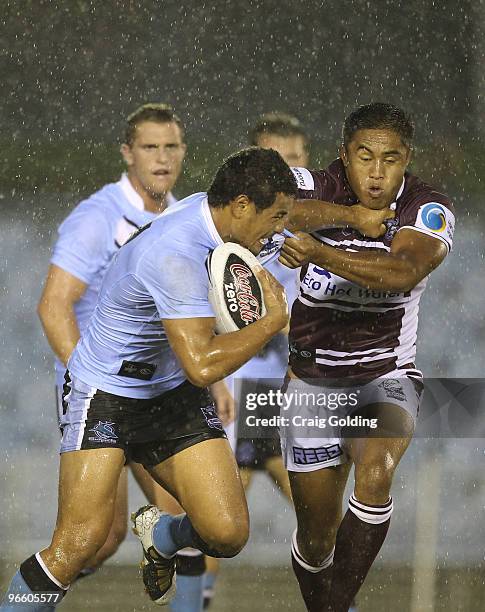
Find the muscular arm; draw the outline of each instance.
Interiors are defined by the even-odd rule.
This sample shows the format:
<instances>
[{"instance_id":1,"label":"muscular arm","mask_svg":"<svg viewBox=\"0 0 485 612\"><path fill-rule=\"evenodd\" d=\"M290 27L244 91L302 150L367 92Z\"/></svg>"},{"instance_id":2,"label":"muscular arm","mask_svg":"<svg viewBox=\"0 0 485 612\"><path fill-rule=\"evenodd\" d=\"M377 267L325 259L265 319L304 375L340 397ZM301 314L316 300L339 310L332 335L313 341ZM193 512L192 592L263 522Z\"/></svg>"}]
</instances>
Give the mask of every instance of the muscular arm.
<instances>
[{"instance_id":1,"label":"muscular arm","mask_svg":"<svg viewBox=\"0 0 485 612\"><path fill-rule=\"evenodd\" d=\"M177 356L189 380L197 386L207 386L225 377L235 371L262 349L269 339L284 327L286 320L274 320L267 316L239 331L217 336L214 334L215 318L167 319L162 320L170 344Z\"/></svg>"},{"instance_id":2,"label":"muscular arm","mask_svg":"<svg viewBox=\"0 0 485 612\"><path fill-rule=\"evenodd\" d=\"M342 228L348 227L353 228L368 236L376 238L386 231L383 220L394 217L394 213L390 209L374 210L369 209L359 204L348 206L317 200L307 199L309 200L297 200L294 206L287 225L290 230L294 231L298 230L308 232L320 229L337 227Z\"/></svg>"},{"instance_id":3,"label":"muscular arm","mask_svg":"<svg viewBox=\"0 0 485 612\"><path fill-rule=\"evenodd\" d=\"M447 249L444 243L437 239L410 229L402 229L393 239L390 253L385 253L372 251L356 252L343 251L318 242L308 235L298 234L299 240L287 239L283 248L280 261L290 267L297 267L309 262L322 267L365 288L385 291L408 292L442 262L447 253Z\"/></svg>"},{"instance_id":4,"label":"muscular arm","mask_svg":"<svg viewBox=\"0 0 485 612\"><path fill-rule=\"evenodd\" d=\"M61 362L65 365L78 341L80 336L74 311L74 305L82 296L88 286L74 276L55 265L50 265L44 289L37 308L47 339L52 349Z\"/></svg>"}]
</instances>

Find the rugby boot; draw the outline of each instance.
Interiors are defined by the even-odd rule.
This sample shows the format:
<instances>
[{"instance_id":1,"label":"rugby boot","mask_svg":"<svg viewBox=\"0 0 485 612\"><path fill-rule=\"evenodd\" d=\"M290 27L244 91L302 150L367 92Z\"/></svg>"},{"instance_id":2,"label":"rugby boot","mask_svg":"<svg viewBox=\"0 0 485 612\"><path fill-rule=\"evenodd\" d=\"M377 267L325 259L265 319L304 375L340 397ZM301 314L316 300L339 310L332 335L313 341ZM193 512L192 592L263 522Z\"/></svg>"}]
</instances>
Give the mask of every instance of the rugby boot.
<instances>
[{"instance_id":1,"label":"rugby boot","mask_svg":"<svg viewBox=\"0 0 485 612\"><path fill-rule=\"evenodd\" d=\"M176 557L166 558L157 552L153 543L153 529L162 514L168 514L159 511L157 507L152 505L145 505L131 515L133 526L133 532L139 537L143 550L143 556L141 567L145 589L152 601L158 605L167 605L175 595L176 589L175 561Z\"/></svg>"}]
</instances>

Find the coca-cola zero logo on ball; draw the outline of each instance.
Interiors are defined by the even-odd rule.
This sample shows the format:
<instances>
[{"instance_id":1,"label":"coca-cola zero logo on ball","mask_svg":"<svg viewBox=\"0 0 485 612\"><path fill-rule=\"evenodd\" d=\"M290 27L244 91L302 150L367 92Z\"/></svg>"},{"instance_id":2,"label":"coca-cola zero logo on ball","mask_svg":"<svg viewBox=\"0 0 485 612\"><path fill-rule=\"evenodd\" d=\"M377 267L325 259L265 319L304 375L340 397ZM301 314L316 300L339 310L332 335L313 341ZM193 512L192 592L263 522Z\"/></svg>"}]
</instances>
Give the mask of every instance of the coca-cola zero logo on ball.
<instances>
[{"instance_id":1,"label":"coca-cola zero logo on ball","mask_svg":"<svg viewBox=\"0 0 485 612\"><path fill-rule=\"evenodd\" d=\"M241 258L234 254L229 254L224 272L224 297L226 305L233 318L235 324L240 328L250 324L260 319L262 315L261 311L262 297L260 286L256 278L253 274L250 268Z\"/></svg>"}]
</instances>

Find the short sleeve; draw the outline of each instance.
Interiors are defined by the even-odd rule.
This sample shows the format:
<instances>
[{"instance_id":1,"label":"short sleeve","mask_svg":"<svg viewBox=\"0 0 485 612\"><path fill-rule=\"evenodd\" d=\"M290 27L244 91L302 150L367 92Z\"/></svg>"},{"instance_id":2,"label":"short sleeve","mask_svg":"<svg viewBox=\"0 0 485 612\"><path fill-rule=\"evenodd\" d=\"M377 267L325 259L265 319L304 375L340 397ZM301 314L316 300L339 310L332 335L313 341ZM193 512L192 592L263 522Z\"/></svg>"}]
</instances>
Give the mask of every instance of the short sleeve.
<instances>
[{"instance_id":1,"label":"short sleeve","mask_svg":"<svg viewBox=\"0 0 485 612\"><path fill-rule=\"evenodd\" d=\"M432 236L442 241L450 251L452 247L455 219L451 204L446 205L440 202L427 202L407 209L401 220L401 227L398 229L411 229L427 235Z\"/></svg>"},{"instance_id":2,"label":"short sleeve","mask_svg":"<svg viewBox=\"0 0 485 612\"><path fill-rule=\"evenodd\" d=\"M336 190L336 183L329 173L324 170L316 171L301 167L292 167L291 170L297 183L299 199L312 199L328 201L332 201Z\"/></svg>"},{"instance_id":3,"label":"short sleeve","mask_svg":"<svg viewBox=\"0 0 485 612\"><path fill-rule=\"evenodd\" d=\"M110 231L108 221L100 211L87 206L80 205L68 216L60 226L58 231L59 236L54 248L51 263L61 268L87 284L91 284L100 268L104 267L108 256Z\"/></svg>"},{"instance_id":4,"label":"short sleeve","mask_svg":"<svg viewBox=\"0 0 485 612\"><path fill-rule=\"evenodd\" d=\"M207 317L214 317L215 315L208 299L209 287L209 281L204 262L176 253L143 259L138 267L137 273L138 277L152 296L161 319L173 319Z\"/></svg>"}]
</instances>

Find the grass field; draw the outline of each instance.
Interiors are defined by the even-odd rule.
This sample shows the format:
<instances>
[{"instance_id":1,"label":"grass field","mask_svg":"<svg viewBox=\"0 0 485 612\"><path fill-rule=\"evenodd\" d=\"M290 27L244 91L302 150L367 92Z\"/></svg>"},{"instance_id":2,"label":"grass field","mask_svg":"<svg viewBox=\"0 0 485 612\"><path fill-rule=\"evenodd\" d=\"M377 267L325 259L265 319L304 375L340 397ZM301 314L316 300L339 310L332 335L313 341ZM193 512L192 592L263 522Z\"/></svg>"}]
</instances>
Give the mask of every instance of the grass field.
<instances>
[{"instance_id":1,"label":"grass field","mask_svg":"<svg viewBox=\"0 0 485 612\"><path fill-rule=\"evenodd\" d=\"M295 580L290 570L282 567L252 567L226 562L217 585L217 594L210 612L277 612L281 611L304 612ZM133 566L108 565L95 575L81 581L75 585L59 609L68 612L133 612L167 610L153 605L144 593L137 568ZM412 587L412 573L409 568L399 568L376 568L370 574L359 596L359 612L409 612ZM479 570L450 569L439 571L436 587L436 598L433 612L480 612L485 610L485 572ZM7 575L3 566L0 578L1 590L5 588L12 570L10 565Z\"/></svg>"}]
</instances>

